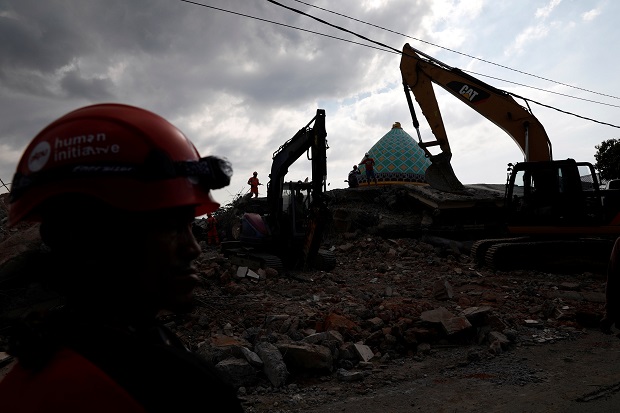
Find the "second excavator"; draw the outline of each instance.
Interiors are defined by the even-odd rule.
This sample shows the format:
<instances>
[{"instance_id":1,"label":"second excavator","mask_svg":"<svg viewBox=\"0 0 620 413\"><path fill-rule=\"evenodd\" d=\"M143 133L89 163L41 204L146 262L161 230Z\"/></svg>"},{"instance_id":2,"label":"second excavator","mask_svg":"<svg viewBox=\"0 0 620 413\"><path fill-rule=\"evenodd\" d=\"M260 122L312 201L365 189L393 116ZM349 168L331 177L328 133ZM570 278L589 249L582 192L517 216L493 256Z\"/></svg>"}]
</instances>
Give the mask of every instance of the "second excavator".
<instances>
[{"instance_id":1,"label":"second excavator","mask_svg":"<svg viewBox=\"0 0 620 413\"><path fill-rule=\"evenodd\" d=\"M321 247L326 226L329 219L329 210L325 194L327 173L327 134L325 124L325 110L317 109L316 114L309 123L299 130L273 153L273 160L267 188L266 209L260 212L245 212L241 218L239 232L236 240L223 242L221 248L224 254L239 264L255 269L271 267L281 271L292 269L315 269L329 271L336 266L335 253ZM311 163L312 181L284 181L289 169L306 152Z\"/></svg>"}]
</instances>

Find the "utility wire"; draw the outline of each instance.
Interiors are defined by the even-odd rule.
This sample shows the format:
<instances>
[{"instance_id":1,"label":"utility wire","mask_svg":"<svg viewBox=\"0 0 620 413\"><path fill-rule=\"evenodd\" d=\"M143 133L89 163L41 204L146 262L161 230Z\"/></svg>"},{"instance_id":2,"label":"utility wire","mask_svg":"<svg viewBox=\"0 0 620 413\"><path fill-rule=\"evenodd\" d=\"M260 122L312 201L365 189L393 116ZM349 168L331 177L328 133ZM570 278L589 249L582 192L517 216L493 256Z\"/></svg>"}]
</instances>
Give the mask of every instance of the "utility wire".
<instances>
[{"instance_id":1,"label":"utility wire","mask_svg":"<svg viewBox=\"0 0 620 413\"><path fill-rule=\"evenodd\" d=\"M192 1L186 0L179 0L179 1L191 4L224 12L256 20L302 31L322 36L355 44L362 46L389 52L394 53L400 54L400 51L394 52L390 50L386 50L370 45L352 41L347 39L341 38L334 36L314 31L297 27L282 23L245 14L224 9L217 7L204 4Z\"/></svg>"},{"instance_id":2,"label":"utility wire","mask_svg":"<svg viewBox=\"0 0 620 413\"><path fill-rule=\"evenodd\" d=\"M467 70L461 70L461 71L473 74L480 76L489 78L505 82L545 92L562 96L570 98L598 104L613 107L620 108L620 105L616 105L587 99L549 90L528 85L504 79ZM509 92L505 93L514 94Z\"/></svg>"},{"instance_id":3,"label":"utility wire","mask_svg":"<svg viewBox=\"0 0 620 413\"><path fill-rule=\"evenodd\" d=\"M299 3L325 11L352 20L396 34L436 47L489 64L519 73L564 86L595 94L615 99L620 99L620 97L618 97L590 90L550 79L509 67L477 57L430 42L392 30L342 14L317 6L308 3L300 0L292 0ZM590 101L590 102L599 103L599 102Z\"/></svg>"},{"instance_id":4,"label":"utility wire","mask_svg":"<svg viewBox=\"0 0 620 413\"><path fill-rule=\"evenodd\" d=\"M306 16L342 31L347 32L355 36L380 46L378 47L318 32L257 17L188 0L179 0L179 1L236 15L277 25L314 34L354 44L396 54L402 55L401 51L385 44L381 43L339 26L335 25L296 9L284 5L274 0L266 0L276 5ZM503 79L464 70L462 71L476 74L480 76L484 76L509 83L515 84L530 88L539 90L593 103L615 107L620 107L618 106L554 92L526 85L521 84ZM507 91L504 92L524 100L529 101L554 110L577 117L616 128L620 128L619 126L596 120L569 112L522 97ZM422 54L426 56L423 52L417 51ZM428 42L422 41L426 43L433 44ZM454 52L456 53L465 54L458 52ZM298 0L293 0L302 2ZM401 33L393 32L399 34Z\"/></svg>"},{"instance_id":5,"label":"utility wire","mask_svg":"<svg viewBox=\"0 0 620 413\"><path fill-rule=\"evenodd\" d=\"M382 43L378 42L339 26L335 25L296 9L282 4L274 0L266 0L269 2L306 16L325 24L338 29L344 31L393 51L402 54L402 52ZM552 107L552 106L541 104L538 102L522 97L510 92L504 91L504 92L524 100L532 102L548 108L556 110L562 113L569 114L577 117L620 129L620 126L615 125L599 121L579 115ZM620 107L620 106L612 105L571 96L572 98L616 107ZM422 52L421 54L430 59L432 58ZM502 80L511 83L516 83L497 78L493 79ZM544 90L543 88L538 90Z\"/></svg>"}]
</instances>

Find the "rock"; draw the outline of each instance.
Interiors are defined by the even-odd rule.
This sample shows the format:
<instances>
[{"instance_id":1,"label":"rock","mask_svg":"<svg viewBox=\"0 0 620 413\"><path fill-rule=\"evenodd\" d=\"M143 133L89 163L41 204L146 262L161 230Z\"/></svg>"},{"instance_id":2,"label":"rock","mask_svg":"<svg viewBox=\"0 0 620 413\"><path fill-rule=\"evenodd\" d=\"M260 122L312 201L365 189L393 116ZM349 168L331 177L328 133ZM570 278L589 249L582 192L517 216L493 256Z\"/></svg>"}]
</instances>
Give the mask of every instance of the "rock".
<instances>
[{"instance_id":1,"label":"rock","mask_svg":"<svg viewBox=\"0 0 620 413\"><path fill-rule=\"evenodd\" d=\"M277 343L277 347L280 352L289 371L315 371L332 372L334 361L330 350L324 346L301 342L291 342L287 343Z\"/></svg>"},{"instance_id":2,"label":"rock","mask_svg":"<svg viewBox=\"0 0 620 413\"><path fill-rule=\"evenodd\" d=\"M276 346L267 342L260 342L256 344L254 349L264 364L263 371L271 383L276 389L285 385L289 376L289 372L283 359L282 355Z\"/></svg>"},{"instance_id":3,"label":"rock","mask_svg":"<svg viewBox=\"0 0 620 413\"><path fill-rule=\"evenodd\" d=\"M216 369L230 380L233 385L237 387L254 385L257 380L257 373L254 367L251 366L246 360L238 359L234 359L230 358L222 361L216 364Z\"/></svg>"}]
</instances>

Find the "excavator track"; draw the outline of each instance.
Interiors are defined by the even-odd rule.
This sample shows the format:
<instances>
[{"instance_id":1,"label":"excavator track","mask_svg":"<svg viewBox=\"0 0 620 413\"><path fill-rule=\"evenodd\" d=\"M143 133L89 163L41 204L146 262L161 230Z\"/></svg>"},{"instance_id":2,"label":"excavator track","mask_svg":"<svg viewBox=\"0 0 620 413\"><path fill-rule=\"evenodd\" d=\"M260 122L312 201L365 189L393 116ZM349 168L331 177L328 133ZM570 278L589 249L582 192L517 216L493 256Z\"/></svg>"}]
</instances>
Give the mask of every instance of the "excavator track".
<instances>
[{"instance_id":1,"label":"excavator track","mask_svg":"<svg viewBox=\"0 0 620 413\"><path fill-rule=\"evenodd\" d=\"M275 255L264 253L252 253L250 256L255 259L261 263L260 267L264 269L267 268L272 268L280 272L284 271L284 266L281 259Z\"/></svg>"},{"instance_id":2,"label":"excavator track","mask_svg":"<svg viewBox=\"0 0 620 413\"><path fill-rule=\"evenodd\" d=\"M476 265L485 265L485 259L488 249L494 245L504 243L508 243L521 242L525 241L528 237L510 237L506 238L482 239L474 242L471 248L470 252L470 256Z\"/></svg>"},{"instance_id":3,"label":"excavator track","mask_svg":"<svg viewBox=\"0 0 620 413\"><path fill-rule=\"evenodd\" d=\"M512 242L498 242L488 248L484 257L484 265L490 269L498 271L505 271L522 269L527 270L539 270L552 272L604 272L606 267L613 244L613 240L599 239L579 239L577 240L547 240Z\"/></svg>"},{"instance_id":4,"label":"excavator track","mask_svg":"<svg viewBox=\"0 0 620 413\"><path fill-rule=\"evenodd\" d=\"M244 247L237 241L229 241L221 243L221 251L230 261L237 265L254 269L263 268L261 269L272 268L280 272L284 272L284 266L282 261L278 256L271 254L252 250Z\"/></svg>"}]
</instances>

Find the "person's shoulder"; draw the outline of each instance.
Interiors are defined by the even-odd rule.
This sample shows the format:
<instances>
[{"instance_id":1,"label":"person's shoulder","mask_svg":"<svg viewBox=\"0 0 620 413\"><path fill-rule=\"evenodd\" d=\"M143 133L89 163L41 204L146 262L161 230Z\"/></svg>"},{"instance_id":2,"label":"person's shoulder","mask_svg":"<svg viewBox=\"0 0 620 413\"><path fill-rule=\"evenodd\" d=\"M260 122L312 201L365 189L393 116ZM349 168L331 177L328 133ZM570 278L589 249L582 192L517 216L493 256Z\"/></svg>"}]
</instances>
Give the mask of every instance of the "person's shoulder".
<instances>
[{"instance_id":1,"label":"person's shoulder","mask_svg":"<svg viewBox=\"0 0 620 413\"><path fill-rule=\"evenodd\" d=\"M92 412L120 411L129 412L145 412L142 406L124 389L105 373L91 362L71 349L62 348L56 354L47 366L34 375L19 364L15 365L2 382L0 389L3 407L8 407L8 411L13 411L10 406L19 405L19 411L52 411L75 412L87 411Z\"/></svg>"}]
</instances>

